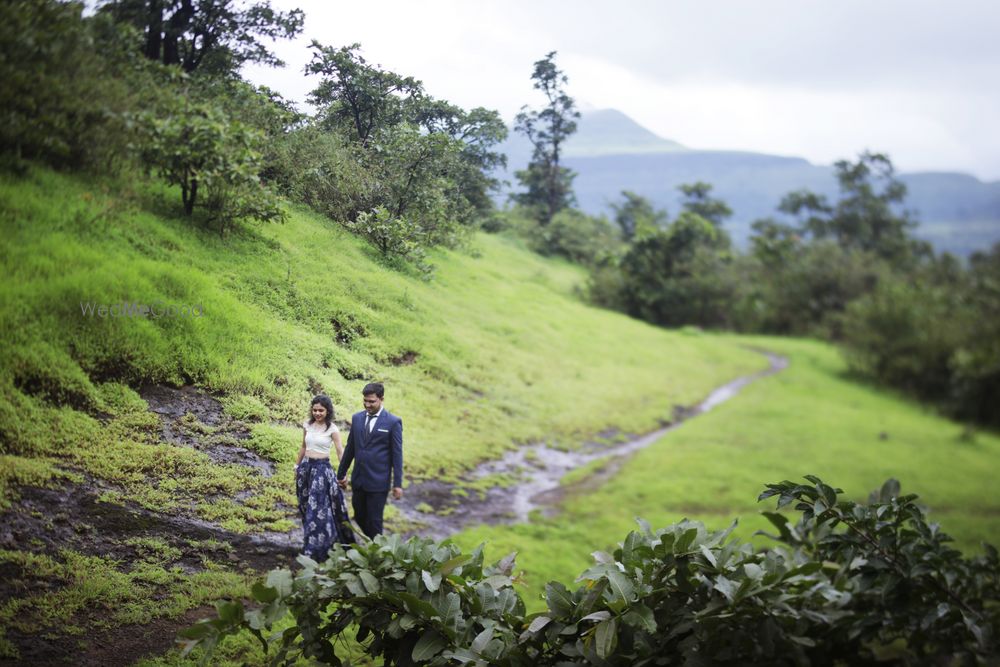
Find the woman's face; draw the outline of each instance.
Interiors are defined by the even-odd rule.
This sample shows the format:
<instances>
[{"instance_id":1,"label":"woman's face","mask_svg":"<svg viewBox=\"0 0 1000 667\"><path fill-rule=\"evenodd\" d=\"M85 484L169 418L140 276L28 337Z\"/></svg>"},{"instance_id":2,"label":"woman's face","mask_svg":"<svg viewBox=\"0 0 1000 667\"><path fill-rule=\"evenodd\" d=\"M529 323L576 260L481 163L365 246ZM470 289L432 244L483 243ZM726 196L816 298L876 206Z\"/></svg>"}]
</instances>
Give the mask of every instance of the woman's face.
<instances>
[{"instance_id":1,"label":"woman's face","mask_svg":"<svg viewBox=\"0 0 1000 667\"><path fill-rule=\"evenodd\" d=\"M316 421L325 421L327 414L327 410L322 404L318 403L314 403L311 408L313 419Z\"/></svg>"}]
</instances>

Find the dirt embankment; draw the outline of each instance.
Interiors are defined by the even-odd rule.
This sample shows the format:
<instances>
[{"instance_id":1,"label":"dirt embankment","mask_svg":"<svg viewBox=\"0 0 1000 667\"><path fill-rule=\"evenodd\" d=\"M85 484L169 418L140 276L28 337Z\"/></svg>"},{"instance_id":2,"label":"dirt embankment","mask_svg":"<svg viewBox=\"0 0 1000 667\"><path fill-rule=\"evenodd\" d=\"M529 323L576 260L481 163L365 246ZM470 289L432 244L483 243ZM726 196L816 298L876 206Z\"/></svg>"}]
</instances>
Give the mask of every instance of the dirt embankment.
<instances>
[{"instance_id":1,"label":"dirt embankment","mask_svg":"<svg viewBox=\"0 0 1000 667\"><path fill-rule=\"evenodd\" d=\"M237 572L260 572L292 564L298 550L294 534L241 535L196 518L193 513L152 511L131 503L121 504L99 500L105 492L117 490L106 482L84 475L84 482L64 484L55 488L21 487L19 500L0 516L0 549L29 552L62 560L64 550L106 559L125 573L142 560L140 540L154 540L173 555L160 565L190 574L204 571L207 562ZM158 618L146 625L128 625L99 630L100 610L92 610L72 620L86 631L82 635L67 633L57 626L39 627L32 633L5 627L6 639L18 647L19 659L0 659L0 665L130 665L145 656L161 654L173 647L177 631L204 617L215 615L212 607L204 606L189 610L178 618ZM161 416L161 442L200 449L217 463L237 464L254 469L264 476L273 474L275 464L237 443L249 438L249 427L225 415L217 399L191 387L175 388L149 385L140 390L151 411ZM9 562L0 563L0 600L18 599L55 593L66 584L48 580ZM202 438L198 428L206 426L212 435Z\"/></svg>"}]
</instances>

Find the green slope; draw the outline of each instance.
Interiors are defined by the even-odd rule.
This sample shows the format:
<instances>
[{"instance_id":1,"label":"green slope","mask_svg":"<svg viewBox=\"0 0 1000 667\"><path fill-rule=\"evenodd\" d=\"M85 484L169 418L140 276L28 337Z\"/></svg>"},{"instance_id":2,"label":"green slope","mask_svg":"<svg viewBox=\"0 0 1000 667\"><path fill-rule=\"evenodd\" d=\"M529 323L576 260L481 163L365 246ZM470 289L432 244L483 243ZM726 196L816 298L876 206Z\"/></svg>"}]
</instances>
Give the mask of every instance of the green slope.
<instances>
[{"instance_id":1,"label":"green slope","mask_svg":"<svg viewBox=\"0 0 1000 667\"><path fill-rule=\"evenodd\" d=\"M407 469L416 476L453 475L522 441L569 439L578 434L591 434L626 418L635 430L650 429L677 404L692 404L717 384L761 365L761 358L725 340L665 331L583 305L574 293L584 276L577 268L535 257L508 240L484 235L474 238L470 251L438 253L436 279L429 282L383 267L367 247L330 222L304 211L294 211L288 223L225 239L192 227L189 221L151 212L169 210L171 193L154 190L133 194L129 204L121 196L95 195L98 186L38 170L26 181L0 183L4 233L3 346L4 411L0 417L5 454L26 457L54 455L88 465L87 443L68 438L54 447L50 433L27 415L71 423L84 431L100 422L91 417L136 402L128 387L147 382L195 385L230 396L224 402L236 416L252 415L260 423L252 442L284 462L298 449L296 424L305 416L312 385L331 395L340 419L359 408L359 391L368 377L387 382L387 405L406 420ZM80 303L157 302L200 305L202 317L119 318L84 315ZM274 439L287 440L272 453Z\"/></svg>"},{"instance_id":2,"label":"green slope","mask_svg":"<svg viewBox=\"0 0 1000 667\"><path fill-rule=\"evenodd\" d=\"M388 408L404 417L407 474L412 478L455 478L476 463L529 440L571 443L613 425L647 431L672 414L673 406L693 404L717 385L763 366L760 356L722 338L665 331L584 305L575 292L585 275L576 267L536 257L509 239L477 235L465 251L436 252L437 276L431 281L386 267L368 247L330 221L302 210L292 210L289 222L222 238L177 215L176 192L139 182L101 183L38 169L21 179L0 179L0 345L0 510L47 531L48 512L21 506L27 486L52 486L74 498L98 492L102 500L205 521L235 533L291 529L295 523L291 465L301 440L300 423L314 390L330 394L341 420L360 407L360 389L368 378L386 382ZM0 553L9 598L0 605L0 628L13 640L27 635L101 632L136 619L171 618L220 596L238 594L247 579L231 550L179 541L182 535L147 535L139 524L134 538L78 553L50 540L29 540ZM163 441L160 420L140 394L150 385L191 386L219 398L229 418L243 425L251 437L238 442L195 419L179 420L195 439L247 446L275 463L275 475L264 478L254 467L214 461L194 448ZM113 305L122 302L198 307L201 317L102 317L85 315L80 303ZM0 657L17 650L0 634ZM51 582L58 582L58 593L35 596Z\"/></svg>"}]
</instances>

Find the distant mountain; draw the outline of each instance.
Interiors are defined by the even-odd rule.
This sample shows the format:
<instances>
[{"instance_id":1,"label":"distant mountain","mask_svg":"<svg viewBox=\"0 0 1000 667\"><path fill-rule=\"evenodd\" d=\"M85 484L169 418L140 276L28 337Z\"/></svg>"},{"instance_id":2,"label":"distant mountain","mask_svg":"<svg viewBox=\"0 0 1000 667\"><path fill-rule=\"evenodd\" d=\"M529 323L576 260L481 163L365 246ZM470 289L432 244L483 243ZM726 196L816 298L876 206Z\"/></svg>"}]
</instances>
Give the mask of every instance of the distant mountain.
<instances>
[{"instance_id":1,"label":"distant mountain","mask_svg":"<svg viewBox=\"0 0 1000 667\"><path fill-rule=\"evenodd\" d=\"M686 151L685 147L674 141L662 138L637 123L625 114L613 109L602 109L582 113L577 130L566 143L562 154L567 158L592 157L614 155L668 153ZM521 135L511 131L510 136L502 145L502 149L508 156L509 164L513 167L511 173L527 164L532 152L531 144Z\"/></svg>"},{"instance_id":2,"label":"distant mountain","mask_svg":"<svg viewBox=\"0 0 1000 667\"><path fill-rule=\"evenodd\" d=\"M578 122L578 132L566 143L566 157L589 157L618 154L657 153L683 151L687 149L677 142L662 138L638 124L622 112L612 109L606 109L589 112L582 115Z\"/></svg>"},{"instance_id":3,"label":"distant mountain","mask_svg":"<svg viewBox=\"0 0 1000 667\"><path fill-rule=\"evenodd\" d=\"M701 180L713 184L714 192L732 207L735 215L726 225L738 245L746 244L753 220L776 215L776 206L787 192L805 188L835 199L838 193L833 167L814 165L804 159L748 152L691 150L676 142L659 137L620 112L608 109L582 114L577 133L567 141L564 153L566 165L578 173L574 185L580 207L591 214L609 213L611 203L619 200L621 190L632 190L675 215L681 204L677 185ZM908 188L906 208L916 213L920 223L916 234L932 242L937 249L965 255L1000 241L1000 182L984 182L964 173L917 172L898 175ZM508 180L514 184L513 172L524 167L530 158L531 147L521 136L514 134L501 146L508 156Z\"/></svg>"}]
</instances>

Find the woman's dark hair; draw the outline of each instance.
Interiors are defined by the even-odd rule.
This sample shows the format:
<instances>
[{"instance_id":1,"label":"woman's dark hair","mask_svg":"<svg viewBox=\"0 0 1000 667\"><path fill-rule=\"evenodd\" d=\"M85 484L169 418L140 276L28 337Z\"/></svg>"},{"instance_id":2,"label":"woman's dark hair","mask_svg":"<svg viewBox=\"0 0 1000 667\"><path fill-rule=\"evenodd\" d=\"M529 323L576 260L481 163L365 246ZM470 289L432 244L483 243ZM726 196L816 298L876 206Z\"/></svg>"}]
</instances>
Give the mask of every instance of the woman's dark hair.
<instances>
[{"instance_id":1,"label":"woman's dark hair","mask_svg":"<svg viewBox=\"0 0 1000 667\"><path fill-rule=\"evenodd\" d=\"M334 417L334 410L331 399L325 395L317 395L311 400L310 409L309 424L316 422L311 411L312 406L318 404L322 405L326 410L326 419L325 419L327 428L331 427Z\"/></svg>"}]
</instances>

